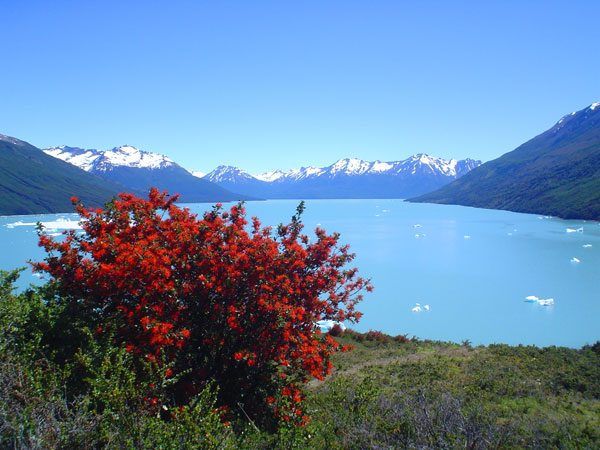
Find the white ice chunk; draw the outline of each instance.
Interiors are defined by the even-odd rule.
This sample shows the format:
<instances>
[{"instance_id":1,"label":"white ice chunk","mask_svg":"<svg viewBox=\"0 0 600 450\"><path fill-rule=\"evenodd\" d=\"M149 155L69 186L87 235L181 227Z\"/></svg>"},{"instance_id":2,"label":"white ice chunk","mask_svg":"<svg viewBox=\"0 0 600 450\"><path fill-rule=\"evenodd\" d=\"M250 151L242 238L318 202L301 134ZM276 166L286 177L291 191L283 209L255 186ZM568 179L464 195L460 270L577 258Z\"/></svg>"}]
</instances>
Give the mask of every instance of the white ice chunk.
<instances>
[{"instance_id":1,"label":"white ice chunk","mask_svg":"<svg viewBox=\"0 0 600 450\"><path fill-rule=\"evenodd\" d=\"M69 219L59 218L57 220L53 221L41 222L45 229L51 229L55 230L59 229L71 229L75 230L78 229L82 229L80 221L73 221Z\"/></svg>"},{"instance_id":2,"label":"white ice chunk","mask_svg":"<svg viewBox=\"0 0 600 450\"><path fill-rule=\"evenodd\" d=\"M37 224L35 223L28 223L20 221L18 221L16 222L7 224L6 227L9 228L13 228L19 226L34 226Z\"/></svg>"},{"instance_id":3,"label":"white ice chunk","mask_svg":"<svg viewBox=\"0 0 600 450\"><path fill-rule=\"evenodd\" d=\"M591 248L592 246L592 244L584 244L583 247L586 248Z\"/></svg>"},{"instance_id":4,"label":"white ice chunk","mask_svg":"<svg viewBox=\"0 0 600 450\"><path fill-rule=\"evenodd\" d=\"M575 263L579 263L580 261L578 258L574 257L571 259L571 262Z\"/></svg>"},{"instance_id":5,"label":"white ice chunk","mask_svg":"<svg viewBox=\"0 0 600 450\"><path fill-rule=\"evenodd\" d=\"M538 300L538 304L542 306L549 306L554 305L554 299L552 298L548 298L550 299L542 299Z\"/></svg>"}]
</instances>

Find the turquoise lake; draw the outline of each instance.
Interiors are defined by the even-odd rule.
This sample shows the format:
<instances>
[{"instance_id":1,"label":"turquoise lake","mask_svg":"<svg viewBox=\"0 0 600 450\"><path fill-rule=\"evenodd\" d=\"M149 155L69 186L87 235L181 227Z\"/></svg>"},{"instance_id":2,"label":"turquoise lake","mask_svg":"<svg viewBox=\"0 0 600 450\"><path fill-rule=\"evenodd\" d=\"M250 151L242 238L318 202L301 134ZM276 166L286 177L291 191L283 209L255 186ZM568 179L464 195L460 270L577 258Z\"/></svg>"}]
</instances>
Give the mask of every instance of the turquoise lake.
<instances>
[{"instance_id":1,"label":"turquoise lake","mask_svg":"<svg viewBox=\"0 0 600 450\"><path fill-rule=\"evenodd\" d=\"M454 206L406 203L401 200L308 200L303 218L307 235L318 225L330 233L341 232L341 243L348 244L356 255L353 266L358 267L361 276L371 278L375 289L357 308L365 314L360 322L351 327L360 331L381 330L390 334L406 334L424 339L462 341L467 339L474 344L506 343L578 347L600 341L600 226L597 222L567 221L534 215ZM0 269L7 270L26 265L28 259L40 260L45 256L37 246L35 221L49 222L48 233L56 234L76 223L77 215L0 216ZM290 220L298 203L294 200L247 202L248 217L257 215L264 225L273 225ZM20 286L41 282L28 271L22 275ZM554 304L545 306L536 301L525 301L528 296L554 300ZM201 212L212 207L206 204L187 204L193 212ZM419 302L422 311L413 312Z\"/></svg>"}]
</instances>

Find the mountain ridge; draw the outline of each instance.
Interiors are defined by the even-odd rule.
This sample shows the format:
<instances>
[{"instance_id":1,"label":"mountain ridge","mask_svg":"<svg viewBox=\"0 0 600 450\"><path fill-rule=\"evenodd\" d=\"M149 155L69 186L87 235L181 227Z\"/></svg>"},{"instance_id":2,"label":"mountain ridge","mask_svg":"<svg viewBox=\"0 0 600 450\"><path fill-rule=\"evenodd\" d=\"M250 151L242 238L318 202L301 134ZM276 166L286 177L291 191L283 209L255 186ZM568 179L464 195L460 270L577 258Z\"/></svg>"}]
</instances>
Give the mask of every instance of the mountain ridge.
<instances>
[{"instance_id":1,"label":"mountain ridge","mask_svg":"<svg viewBox=\"0 0 600 450\"><path fill-rule=\"evenodd\" d=\"M341 159L328 166L320 168L309 166L287 171L278 170L255 175L236 167L221 165L203 177L227 189L267 198L403 198L411 194L428 192L459 177L481 164L481 161L469 159L461 160L452 159L446 160L419 153L401 161L382 162L378 160L369 162L356 158L347 158Z\"/></svg>"},{"instance_id":2,"label":"mountain ridge","mask_svg":"<svg viewBox=\"0 0 600 450\"><path fill-rule=\"evenodd\" d=\"M600 220L600 101L581 110L565 115L550 128L511 151L494 160L487 162L463 177L435 191L409 199L409 201L451 204L556 216L568 219L583 219Z\"/></svg>"},{"instance_id":3,"label":"mountain ridge","mask_svg":"<svg viewBox=\"0 0 600 450\"><path fill-rule=\"evenodd\" d=\"M180 194L180 202L209 202L249 200L254 198L229 191L209 181L197 177L164 155L144 151L129 145L125 145L108 150L86 149L62 145L42 150L47 154L107 179L121 183L131 189L140 190L147 192L150 187L156 187L160 190L166 190L173 194Z\"/></svg>"},{"instance_id":4,"label":"mountain ridge","mask_svg":"<svg viewBox=\"0 0 600 450\"><path fill-rule=\"evenodd\" d=\"M124 185L106 180L72 165L49 156L41 150L26 142L16 138L0 134L0 215L56 213L70 212L75 211L71 202L71 197L76 196L87 206L94 207L101 206L119 193L127 189ZM136 196L142 192L135 191Z\"/></svg>"}]
</instances>

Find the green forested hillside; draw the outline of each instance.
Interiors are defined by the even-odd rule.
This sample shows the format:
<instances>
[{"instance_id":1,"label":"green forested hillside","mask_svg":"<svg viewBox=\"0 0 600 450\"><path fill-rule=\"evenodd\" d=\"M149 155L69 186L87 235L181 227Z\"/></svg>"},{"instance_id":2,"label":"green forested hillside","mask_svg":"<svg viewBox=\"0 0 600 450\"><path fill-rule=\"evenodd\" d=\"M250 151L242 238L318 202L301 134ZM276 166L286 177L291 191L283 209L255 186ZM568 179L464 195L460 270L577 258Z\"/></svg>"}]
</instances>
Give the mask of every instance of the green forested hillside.
<instances>
[{"instance_id":1,"label":"green forested hillside","mask_svg":"<svg viewBox=\"0 0 600 450\"><path fill-rule=\"evenodd\" d=\"M73 195L80 198L86 206L101 206L115 195L126 190L124 186L108 181L84 171L74 166L47 155L37 148L23 141L0 134L0 215L31 214L63 212L70 212L74 210L70 200Z\"/></svg>"},{"instance_id":2,"label":"green forested hillside","mask_svg":"<svg viewBox=\"0 0 600 450\"><path fill-rule=\"evenodd\" d=\"M585 109L564 117L552 128L510 152L473 170L458 180L434 192L415 198L409 201L451 204L551 215L569 219L585 219L600 220L600 106L595 104Z\"/></svg>"}]
</instances>

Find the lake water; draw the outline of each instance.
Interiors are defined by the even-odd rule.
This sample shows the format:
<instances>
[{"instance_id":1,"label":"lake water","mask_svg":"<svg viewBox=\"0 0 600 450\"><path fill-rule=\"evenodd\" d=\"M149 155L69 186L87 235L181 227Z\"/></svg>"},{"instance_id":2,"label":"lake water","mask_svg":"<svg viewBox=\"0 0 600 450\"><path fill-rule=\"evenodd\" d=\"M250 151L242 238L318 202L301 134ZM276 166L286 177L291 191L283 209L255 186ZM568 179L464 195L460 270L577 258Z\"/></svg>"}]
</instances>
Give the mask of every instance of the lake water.
<instances>
[{"instance_id":1,"label":"lake water","mask_svg":"<svg viewBox=\"0 0 600 450\"><path fill-rule=\"evenodd\" d=\"M390 334L406 334L424 339L460 341L468 339L474 344L496 343L550 345L577 347L600 340L600 225L594 222L557 220L534 215L453 206L407 203L400 200L309 200L303 219L307 232L318 226L330 233L336 231L357 255L353 265L358 267L361 276L371 278L375 289L358 307L365 315L354 328L360 331L381 330ZM6 270L25 265L27 259L42 259L44 254L38 247L34 223L38 221L53 222L48 232L57 233L78 216L61 214L57 215L0 217L0 268ZM273 225L289 221L298 203L294 200L247 202L248 216L258 215L264 225ZM528 296L555 300L551 307L524 300ZM22 277L21 286L40 281L27 271ZM210 204L186 205L194 212L204 211ZM429 305L429 310L412 311L416 304Z\"/></svg>"}]
</instances>

